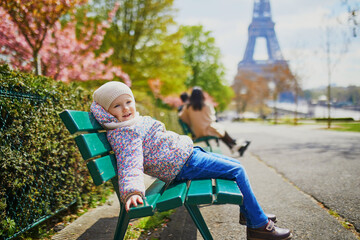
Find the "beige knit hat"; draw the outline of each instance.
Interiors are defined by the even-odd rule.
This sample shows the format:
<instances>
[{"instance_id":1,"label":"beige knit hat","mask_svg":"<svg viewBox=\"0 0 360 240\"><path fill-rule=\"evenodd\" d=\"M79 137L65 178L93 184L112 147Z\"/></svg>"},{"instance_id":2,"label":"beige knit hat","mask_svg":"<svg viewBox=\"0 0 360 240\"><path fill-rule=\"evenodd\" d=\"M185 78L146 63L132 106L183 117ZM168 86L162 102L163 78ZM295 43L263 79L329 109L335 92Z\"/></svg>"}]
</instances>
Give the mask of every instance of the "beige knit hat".
<instances>
[{"instance_id":1,"label":"beige knit hat","mask_svg":"<svg viewBox=\"0 0 360 240\"><path fill-rule=\"evenodd\" d=\"M111 81L104 84L96 90L94 91L93 96L94 101L101 105L107 112L111 104L115 99L121 95L126 94L130 95L134 100L134 98L133 94L131 90L128 86L121 82L115 81Z\"/></svg>"}]
</instances>

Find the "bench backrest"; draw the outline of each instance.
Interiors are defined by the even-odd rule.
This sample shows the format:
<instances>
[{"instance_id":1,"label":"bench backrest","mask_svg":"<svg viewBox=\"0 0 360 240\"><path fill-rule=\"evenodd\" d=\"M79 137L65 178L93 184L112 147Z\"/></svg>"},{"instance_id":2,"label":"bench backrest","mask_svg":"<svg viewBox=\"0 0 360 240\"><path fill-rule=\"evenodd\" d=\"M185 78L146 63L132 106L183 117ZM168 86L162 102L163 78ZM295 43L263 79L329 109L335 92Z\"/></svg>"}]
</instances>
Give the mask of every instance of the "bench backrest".
<instances>
[{"instance_id":1,"label":"bench backrest","mask_svg":"<svg viewBox=\"0 0 360 240\"><path fill-rule=\"evenodd\" d=\"M75 137L76 143L84 160L87 161L87 166L96 186L100 185L117 176L116 159L113 153L110 145L106 137L106 133L100 124L96 120L92 114L88 112L70 110L66 110L60 113L60 117L71 134L80 134Z\"/></svg>"},{"instance_id":2,"label":"bench backrest","mask_svg":"<svg viewBox=\"0 0 360 240\"><path fill-rule=\"evenodd\" d=\"M178 120L181 127L185 135L189 135L189 134L194 138L195 138L195 134L194 134L189 126L184 122L180 119Z\"/></svg>"},{"instance_id":3,"label":"bench backrest","mask_svg":"<svg viewBox=\"0 0 360 240\"><path fill-rule=\"evenodd\" d=\"M75 141L84 160L87 161L87 166L91 176L96 186L100 185L110 180L119 199L120 199L119 189L117 177L117 169L116 158L106 137L106 132L96 120L92 114L88 112L71 110L66 110L60 113L60 117L71 134L76 134ZM151 185L145 192L146 198L143 205L139 205L131 208L127 215L130 219L142 217L151 215L155 212L156 204L161 200L164 207L168 208L172 207L173 208L178 206L184 202L183 192L175 193L164 199L161 195L165 187L165 183L157 179ZM181 188L185 183L173 185L174 189ZM122 205L121 211L124 211L124 206Z\"/></svg>"}]
</instances>

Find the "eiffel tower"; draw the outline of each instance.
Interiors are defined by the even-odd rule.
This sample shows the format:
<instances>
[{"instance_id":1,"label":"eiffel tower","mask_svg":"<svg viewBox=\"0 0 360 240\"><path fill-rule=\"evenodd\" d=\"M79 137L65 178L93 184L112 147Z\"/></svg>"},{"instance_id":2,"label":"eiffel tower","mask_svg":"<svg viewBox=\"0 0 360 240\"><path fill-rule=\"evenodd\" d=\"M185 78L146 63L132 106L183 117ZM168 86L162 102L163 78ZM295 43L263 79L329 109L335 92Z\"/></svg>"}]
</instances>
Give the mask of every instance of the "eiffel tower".
<instances>
[{"instance_id":1,"label":"eiffel tower","mask_svg":"<svg viewBox=\"0 0 360 240\"><path fill-rule=\"evenodd\" d=\"M254 0L254 8L253 12L252 21L248 28L248 40L246 48L244 55L243 60L239 62L238 67L238 74L242 74L244 72L248 72L255 73L264 77L268 79L272 77L267 73L264 69L277 65L281 65L286 68L288 68L287 60L285 61L281 52L280 48L275 32L274 27L275 23L272 21L270 5L270 0ZM265 38L267 50L268 58L267 60L254 60L254 53L256 41L259 38Z\"/></svg>"}]
</instances>

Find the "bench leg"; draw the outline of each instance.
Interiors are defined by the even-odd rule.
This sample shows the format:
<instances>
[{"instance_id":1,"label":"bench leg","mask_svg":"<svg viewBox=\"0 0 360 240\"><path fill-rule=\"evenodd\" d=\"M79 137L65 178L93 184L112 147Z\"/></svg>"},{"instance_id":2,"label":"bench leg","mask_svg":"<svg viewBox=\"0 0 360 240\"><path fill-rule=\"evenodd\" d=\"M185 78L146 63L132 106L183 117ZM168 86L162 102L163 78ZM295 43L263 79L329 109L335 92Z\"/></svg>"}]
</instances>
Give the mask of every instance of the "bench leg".
<instances>
[{"instance_id":1,"label":"bench leg","mask_svg":"<svg viewBox=\"0 0 360 240\"><path fill-rule=\"evenodd\" d=\"M129 222L130 221L129 216L126 212L125 209L124 204L121 204L120 214L118 220L116 229L114 237L114 240L120 240L124 239L125 233L126 233Z\"/></svg>"},{"instance_id":2,"label":"bench leg","mask_svg":"<svg viewBox=\"0 0 360 240\"><path fill-rule=\"evenodd\" d=\"M211 145L209 141L210 140L205 140L206 145L210 148L210 152L213 152L212 146Z\"/></svg>"},{"instance_id":3,"label":"bench leg","mask_svg":"<svg viewBox=\"0 0 360 240\"><path fill-rule=\"evenodd\" d=\"M199 209L197 205L191 205L186 203L184 204L193 220L196 225L202 236L205 240L213 240L212 236L205 222Z\"/></svg>"}]
</instances>

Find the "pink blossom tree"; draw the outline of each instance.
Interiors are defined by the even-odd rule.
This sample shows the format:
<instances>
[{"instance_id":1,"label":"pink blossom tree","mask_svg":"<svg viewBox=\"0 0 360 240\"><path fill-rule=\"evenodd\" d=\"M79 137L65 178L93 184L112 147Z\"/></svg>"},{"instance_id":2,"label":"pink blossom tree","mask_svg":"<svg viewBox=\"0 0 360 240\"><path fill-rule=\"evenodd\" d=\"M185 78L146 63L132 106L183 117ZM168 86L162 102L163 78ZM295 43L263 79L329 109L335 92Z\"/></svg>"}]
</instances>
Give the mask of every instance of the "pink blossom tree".
<instances>
[{"instance_id":1,"label":"pink blossom tree","mask_svg":"<svg viewBox=\"0 0 360 240\"><path fill-rule=\"evenodd\" d=\"M0 7L0 17L3 21L0 21L0 54L5 55L11 64L13 66L21 70L25 71L29 71L32 69L31 60L33 56L31 47L29 45L24 36L20 33L19 29L16 25L11 19L10 15L6 13L4 9Z\"/></svg>"},{"instance_id":2,"label":"pink blossom tree","mask_svg":"<svg viewBox=\"0 0 360 240\"><path fill-rule=\"evenodd\" d=\"M106 31L113 16L119 6L115 5L114 9L110 12L108 20L97 24L89 19L83 19L84 23L80 31L81 40L76 37L76 22L74 17L62 27L59 20L55 21L51 28L47 29L47 32L41 43L41 49L35 50L28 42L20 30L19 25L14 22L9 14L0 8L0 15L5 21L0 23L0 43L3 47L0 50L0 54L6 55L12 66L25 71L29 71L35 68L37 72L42 68L42 74L65 82L78 80L82 81L93 80L111 80L115 77L121 78L126 84L130 86L131 82L128 75L121 71L120 67L115 67L109 62L105 64L104 62L112 53L112 49L97 56L94 52L99 49ZM38 51L36 61L41 64L34 63L34 51Z\"/></svg>"},{"instance_id":3,"label":"pink blossom tree","mask_svg":"<svg viewBox=\"0 0 360 240\"><path fill-rule=\"evenodd\" d=\"M162 84L163 84L159 78L155 78L157 79L150 79L148 80L148 84L153 94L156 99L159 99L164 103L174 108L178 108L182 103L180 96L176 96L172 95L165 96L161 94L161 90ZM206 91L203 91L205 99L205 101L214 106L214 107L218 106L218 104L214 99L213 97L209 95Z\"/></svg>"},{"instance_id":4,"label":"pink blossom tree","mask_svg":"<svg viewBox=\"0 0 360 240\"><path fill-rule=\"evenodd\" d=\"M16 25L16 30L13 34L19 35L15 38L15 42L11 42L13 47L15 43L25 41L28 45L27 50L31 50L29 54L27 51L26 55L32 54L32 61L36 74L40 73L38 62L39 51L41 50L44 41L48 32L63 14L67 12L78 4L84 3L86 0L75 0L71 1L67 0L1 0L0 5L3 9L1 17L3 20L4 16L3 13L5 12L10 16L6 16L7 21L12 21L14 28ZM13 40L14 37L9 37L8 40ZM8 51L12 51L11 47Z\"/></svg>"}]
</instances>

